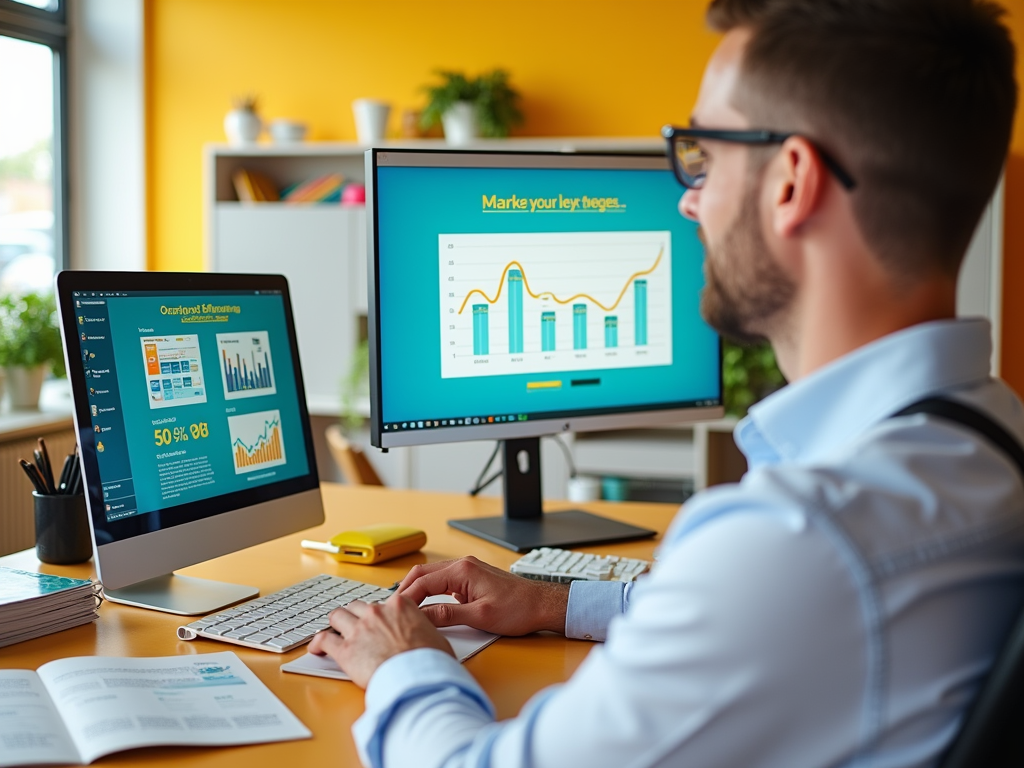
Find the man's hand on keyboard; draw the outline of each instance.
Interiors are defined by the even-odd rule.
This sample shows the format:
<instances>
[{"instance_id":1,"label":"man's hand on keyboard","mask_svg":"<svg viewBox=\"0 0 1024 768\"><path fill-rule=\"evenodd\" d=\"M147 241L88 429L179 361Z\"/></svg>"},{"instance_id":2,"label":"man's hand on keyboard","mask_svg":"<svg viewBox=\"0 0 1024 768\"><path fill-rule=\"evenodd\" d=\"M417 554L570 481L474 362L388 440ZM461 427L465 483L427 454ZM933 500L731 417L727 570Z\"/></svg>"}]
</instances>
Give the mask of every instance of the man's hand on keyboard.
<instances>
[{"instance_id":1,"label":"man's hand on keyboard","mask_svg":"<svg viewBox=\"0 0 1024 768\"><path fill-rule=\"evenodd\" d=\"M386 660L405 651L421 648L435 648L454 655L449 643L428 620L412 601L396 593L383 603L372 604L356 601L343 608L337 608L330 613L329 618L332 629L318 634L310 641L309 650L313 654L330 656L361 688L365 688L374 672Z\"/></svg>"},{"instance_id":2,"label":"man's hand on keyboard","mask_svg":"<svg viewBox=\"0 0 1024 768\"><path fill-rule=\"evenodd\" d=\"M433 604L420 609L436 627L464 625L506 636L517 636L548 629L564 635L569 585L532 581L496 568L471 557L461 559L414 566L399 586L398 593L418 605L427 597L442 594L453 594L460 604Z\"/></svg>"}]
</instances>

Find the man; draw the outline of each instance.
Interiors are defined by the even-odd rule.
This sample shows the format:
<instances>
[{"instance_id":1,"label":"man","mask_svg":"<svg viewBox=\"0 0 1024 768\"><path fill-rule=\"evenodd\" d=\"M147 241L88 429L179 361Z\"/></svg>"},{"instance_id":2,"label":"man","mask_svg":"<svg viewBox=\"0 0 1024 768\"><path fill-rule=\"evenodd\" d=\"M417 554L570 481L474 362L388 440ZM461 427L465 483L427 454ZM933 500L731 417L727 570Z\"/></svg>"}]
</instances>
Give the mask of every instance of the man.
<instances>
[{"instance_id":1,"label":"man","mask_svg":"<svg viewBox=\"0 0 1024 768\"><path fill-rule=\"evenodd\" d=\"M740 484L711 489L690 501L665 535L653 574L633 587L605 583L539 584L511 576L471 559L415 567L388 604L337 610L310 650L329 654L367 690L366 712L353 729L363 760L369 765L652 766L931 766L948 746L1018 607L1024 576L1024 481L1006 454L974 429L931 415L895 416L910 404L937 394L986 414L1020 441L1024 436L1024 410L1009 389L988 376L991 347L987 322L954 319L957 269L1005 159L1016 98L1012 45L994 6L973 0L714 0L708 19L724 35L705 72L691 130L674 131L677 174L688 187L679 210L700 223L707 252L703 312L711 325L737 338L768 337L791 384L753 409L736 431L751 468ZM462 623L510 635L548 629L579 638L605 639L567 683L539 693L513 720L495 724L489 701L432 626ZM455 592L462 604L416 609L422 597Z\"/></svg>"}]
</instances>

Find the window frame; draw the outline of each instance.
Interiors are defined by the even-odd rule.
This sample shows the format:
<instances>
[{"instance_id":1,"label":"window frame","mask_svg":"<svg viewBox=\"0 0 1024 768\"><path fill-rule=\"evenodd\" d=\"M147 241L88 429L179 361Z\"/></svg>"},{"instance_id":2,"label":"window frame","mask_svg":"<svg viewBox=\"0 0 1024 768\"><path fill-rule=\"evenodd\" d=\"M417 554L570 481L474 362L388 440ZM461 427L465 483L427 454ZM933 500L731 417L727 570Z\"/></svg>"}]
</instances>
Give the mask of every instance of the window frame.
<instances>
[{"instance_id":1,"label":"window frame","mask_svg":"<svg viewBox=\"0 0 1024 768\"><path fill-rule=\"evenodd\" d=\"M68 33L66 13L67 0L59 0L57 11L36 8L11 0L0 0L0 35L47 46L54 52L54 129L53 148L54 220L55 269L59 271L70 267L70 253L68 149Z\"/></svg>"}]
</instances>

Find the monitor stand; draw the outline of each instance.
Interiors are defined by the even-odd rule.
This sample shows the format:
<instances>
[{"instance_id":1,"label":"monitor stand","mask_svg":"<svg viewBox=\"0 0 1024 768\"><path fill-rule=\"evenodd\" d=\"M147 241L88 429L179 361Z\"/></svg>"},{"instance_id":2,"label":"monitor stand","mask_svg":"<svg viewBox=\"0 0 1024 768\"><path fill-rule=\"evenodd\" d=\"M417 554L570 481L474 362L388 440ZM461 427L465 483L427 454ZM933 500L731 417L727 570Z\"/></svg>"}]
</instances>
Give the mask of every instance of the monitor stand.
<instances>
[{"instance_id":1,"label":"monitor stand","mask_svg":"<svg viewBox=\"0 0 1024 768\"><path fill-rule=\"evenodd\" d=\"M118 589L104 589L104 598L113 602L180 615L192 616L211 613L233 604L258 596L259 590L254 587L173 574L167 574Z\"/></svg>"},{"instance_id":2,"label":"monitor stand","mask_svg":"<svg viewBox=\"0 0 1024 768\"><path fill-rule=\"evenodd\" d=\"M523 552L542 547L563 548L651 537L655 535L655 531L626 524L580 510L571 510L543 513L541 487L540 438L504 440L503 449L504 516L498 517L450 520L448 525L517 552Z\"/></svg>"}]
</instances>

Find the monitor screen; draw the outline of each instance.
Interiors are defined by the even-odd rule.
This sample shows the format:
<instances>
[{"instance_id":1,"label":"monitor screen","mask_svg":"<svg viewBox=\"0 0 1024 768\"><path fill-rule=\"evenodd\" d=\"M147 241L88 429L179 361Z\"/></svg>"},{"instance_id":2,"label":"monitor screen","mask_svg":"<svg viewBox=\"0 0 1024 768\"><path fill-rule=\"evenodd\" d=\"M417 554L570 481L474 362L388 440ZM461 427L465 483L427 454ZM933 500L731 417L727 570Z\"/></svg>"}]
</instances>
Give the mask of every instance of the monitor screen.
<instances>
[{"instance_id":1,"label":"monitor screen","mask_svg":"<svg viewBox=\"0 0 1024 768\"><path fill-rule=\"evenodd\" d=\"M694 225L676 209L682 190L662 156L372 150L368 155L372 274L370 323L372 440L379 447L462 440L534 436L561 431L622 427L715 417L721 414L720 340L699 314L703 253Z\"/></svg>"},{"instance_id":2,"label":"monitor screen","mask_svg":"<svg viewBox=\"0 0 1024 768\"><path fill-rule=\"evenodd\" d=\"M103 568L102 547L182 528L188 550L167 556L177 560L168 570L250 545L260 525L259 505L319 488L286 281L279 276L181 275L132 273L66 272L57 277L60 309L92 524ZM205 542L202 527L187 527L241 510L243 516L218 533L221 541ZM263 529L263 539L294 524L284 520ZM249 518L251 529L238 525Z\"/></svg>"}]
</instances>

